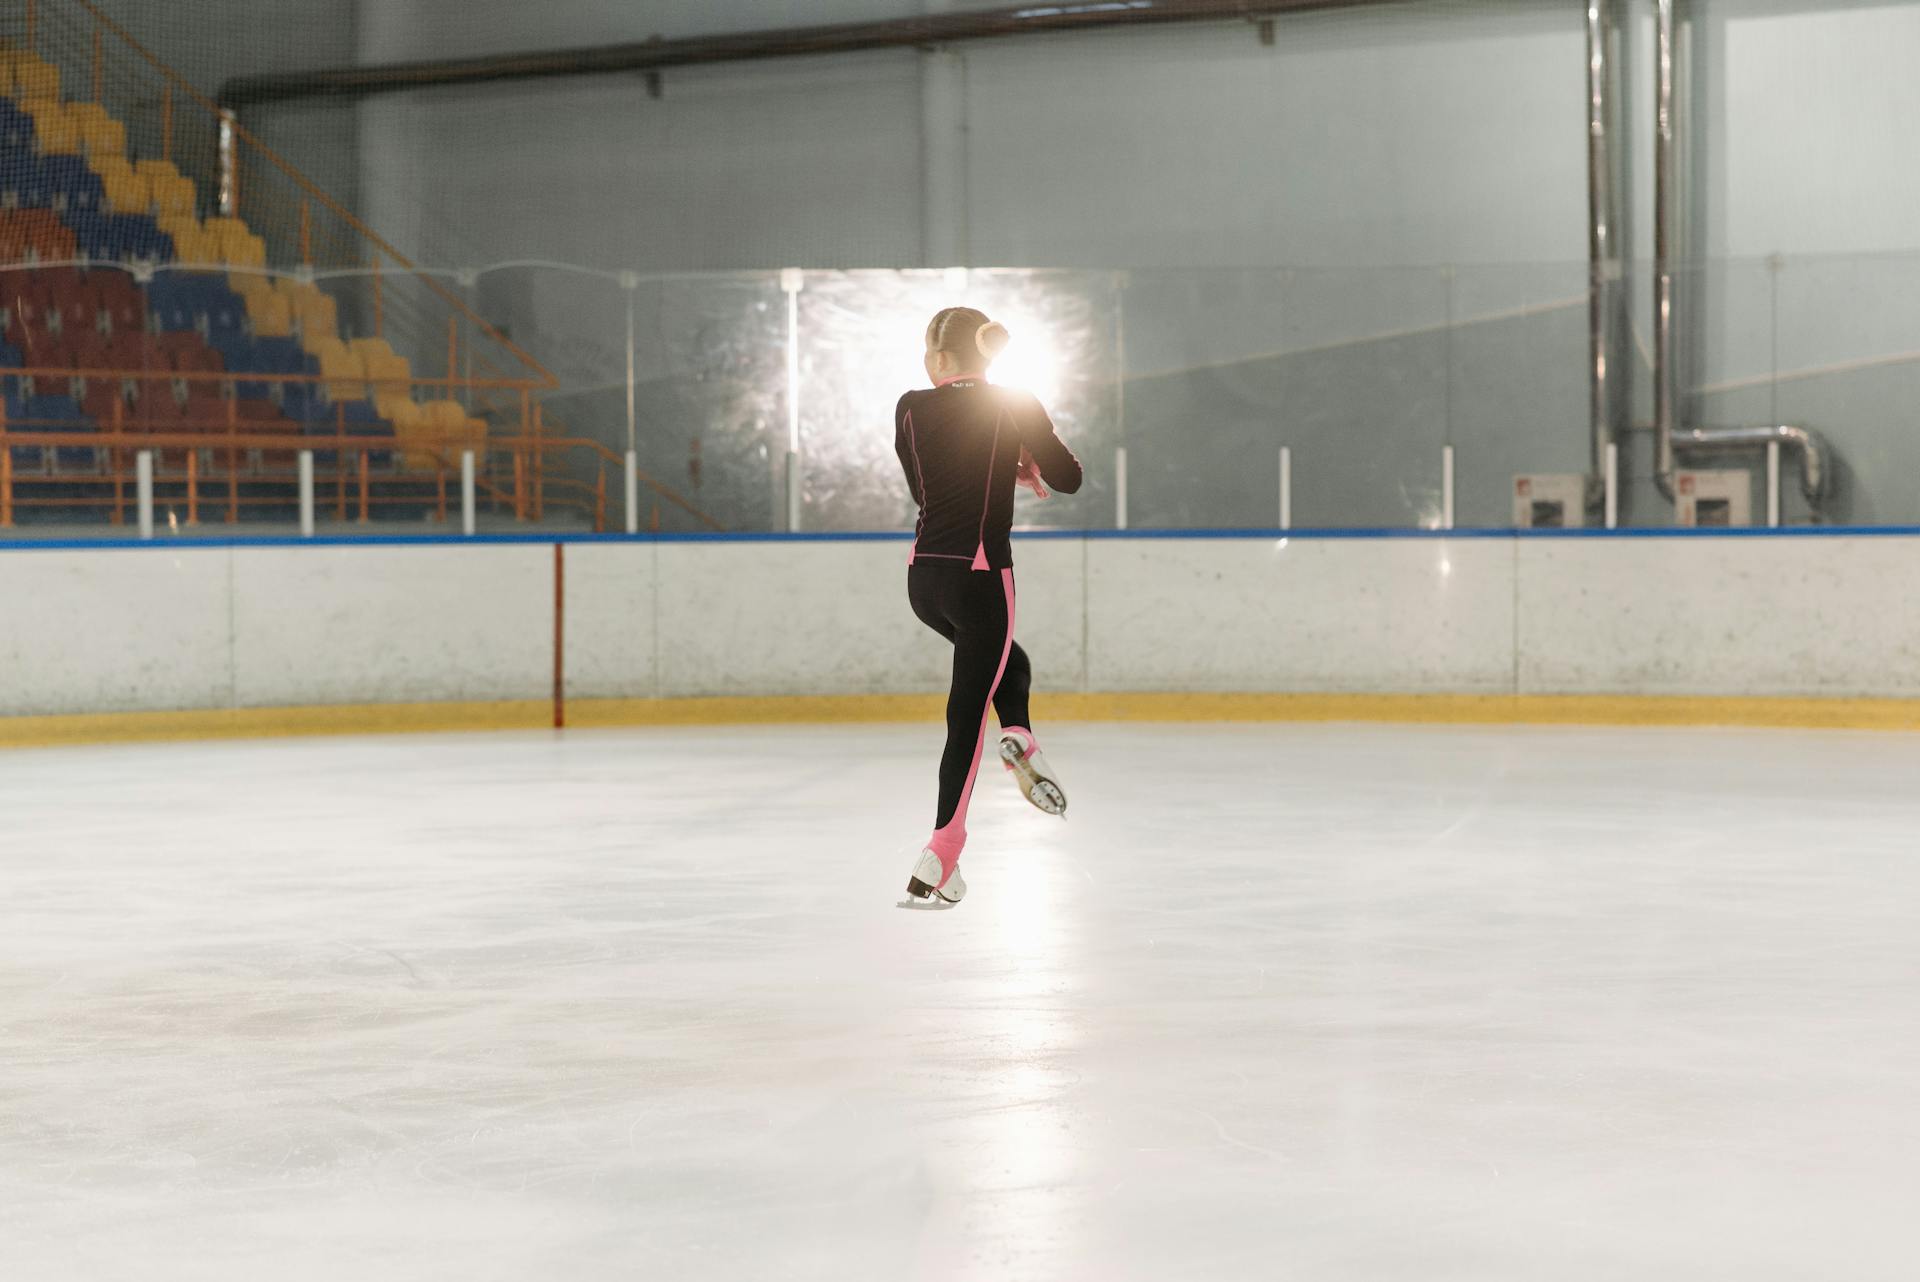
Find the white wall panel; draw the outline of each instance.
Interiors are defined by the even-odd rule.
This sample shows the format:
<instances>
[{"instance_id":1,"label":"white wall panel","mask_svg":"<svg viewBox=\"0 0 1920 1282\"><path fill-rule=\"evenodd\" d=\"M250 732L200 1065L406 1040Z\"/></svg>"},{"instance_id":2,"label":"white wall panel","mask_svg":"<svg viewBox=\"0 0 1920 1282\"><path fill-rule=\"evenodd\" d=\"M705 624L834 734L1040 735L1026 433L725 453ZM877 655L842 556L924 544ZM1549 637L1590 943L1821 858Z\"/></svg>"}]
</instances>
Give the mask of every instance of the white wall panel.
<instances>
[{"instance_id":1,"label":"white wall panel","mask_svg":"<svg viewBox=\"0 0 1920 1282\"><path fill-rule=\"evenodd\" d=\"M131 554L107 551L19 551L0 554L0 713L20 715L226 707L231 698L229 552L221 548Z\"/></svg>"},{"instance_id":2,"label":"white wall panel","mask_svg":"<svg viewBox=\"0 0 1920 1282\"><path fill-rule=\"evenodd\" d=\"M1390 691L1496 692L1510 688L1513 669L1512 544L1506 540L1168 540L1095 540L1089 549L1089 685L1096 690Z\"/></svg>"},{"instance_id":3,"label":"white wall panel","mask_svg":"<svg viewBox=\"0 0 1920 1282\"><path fill-rule=\"evenodd\" d=\"M906 541L670 544L660 547L659 582L661 695L668 696L851 694L926 691L945 688L949 664L945 644L914 618L906 599Z\"/></svg>"},{"instance_id":4,"label":"white wall panel","mask_svg":"<svg viewBox=\"0 0 1920 1282\"><path fill-rule=\"evenodd\" d=\"M1518 548L1519 688L1522 693L1595 693L1803 695L1920 695L1920 540L1888 537L1830 538L1655 538L1523 541Z\"/></svg>"},{"instance_id":5,"label":"white wall panel","mask_svg":"<svg viewBox=\"0 0 1920 1282\"><path fill-rule=\"evenodd\" d=\"M575 544L565 550L565 604L566 692L569 698L646 698L656 693L655 611L654 607L656 548L643 544Z\"/></svg>"},{"instance_id":6,"label":"white wall panel","mask_svg":"<svg viewBox=\"0 0 1920 1282\"><path fill-rule=\"evenodd\" d=\"M245 706L538 698L552 689L553 553L551 545L412 546L235 549L233 614L235 704ZM135 563L146 554L106 552Z\"/></svg>"}]
</instances>

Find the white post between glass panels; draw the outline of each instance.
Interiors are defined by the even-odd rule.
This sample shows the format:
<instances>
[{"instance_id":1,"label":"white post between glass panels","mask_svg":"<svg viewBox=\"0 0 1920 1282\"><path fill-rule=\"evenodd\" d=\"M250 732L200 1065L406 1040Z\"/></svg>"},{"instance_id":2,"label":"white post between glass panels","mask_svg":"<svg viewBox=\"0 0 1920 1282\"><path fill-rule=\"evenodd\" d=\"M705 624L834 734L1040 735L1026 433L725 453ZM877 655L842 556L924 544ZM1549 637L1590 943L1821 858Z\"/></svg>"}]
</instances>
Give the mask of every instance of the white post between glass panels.
<instances>
[{"instance_id":1,"label":"white post between glass panels","mask_svg":"<svg viewBox=\"0 0 1920 1282\"><path fill-rule=\"evenodd\" d=\"M474 450L462 450L461 463L461 505L463 533L469 537L476 533L476 456Z\"/></svg>"},{"instance_id":2,"label":"white post between glass panels","mask_svg":"<svg viewBox=\"0 0 1920 1282\"><path fill-rule=\"evenodd\" d=\"M621 273L619 281L626 294L626 406L627 452L631 458L636 450L636 415L635 294L639 280L637 273L627 271Z\"/></svg>"},{"instance_id":3,"label":"white post between glass panels","mask_svg":"<svg viewBox=\"0 0 1920 1282\"><path fill-rule=\"evenodd\" d=\"M1451 531L1455 525L1455 457L1454 448L1451 444L1443 446L1442 507L1440 528Z\"/></svg>"},{"instance_id":4,"label":"white post between glass panels","mask_svg":"<svg viewBox=\"0 0 1920 1282\"><path fill-rule=\"evenodd\" d=\"M1605 453L1604 488L1604 511L1605 529L1617 529L1619 511L1618 470L1619 446L1614 442L1608 442Z\"/></svg>"},{"instance_id":5,"label":"white post between glass panels","mask_svg":"<svg viewBox=\"0 0 1920 1282\"><path fill-rule=\"evenodd\" d=\"M801 527L801 482L799 320L798 297L804 286L804 271L798 268L786 268L780 272L780 284L787 297L788 326L787 339L787 380L789 431L787 462L787 524L789 532L798 532Z\"/></svg>"},{"instance_id":6,"label":"white post between glass panels","mask_svg":"<svg viewBox=\"0 0 1920 1282\"><path fill-rule=\"evenodd\" d=\"M639 528L637 452L630 450L625 454L624 473L625 527L628 534L636 534Z\"/></svg>"},{"instance_id":7,"label":"white post between glass panels","mask_svg":"<svg viewBox=\"0 0 1920 1282\"><path fill-rule=\"evenodd\" d=\"M137 514L139 539L150 540L154 537L153 485L153 452L149 450L139 450L136 456L137 484Z\"/></svg>"},{"instance_id":8,"label":"white post between glass panels","mask_svg":"<svg viewBox=\"0 0 1920 1282\"><path fill-rule=\"evenodd\" d=\"M1780 478L1781 450L1778 440L1767 443L1766 474L1767 519L1769 528L1779 527L1781 521L1781 501Z\"/></svg>"},{"instance_id":9,"label":"white post between glass panels","mask_svg":"<svg viewBox=\"0 0 1920 1282\"><path fill-rule=\"evenodd\" d=\"M1292 503L1291 452L1289 446L1280 446L1279 454L1279 529L1290 530L1292 521Z\"/></svg>"},{"instance_id":10,"label":"white post between glass panels","mask_svg":"<svg viewBox=\"0 0 1920 1282\"><path fill-rule=\"evenodd\" d=\"M300 450L298 454L299 526L301 538L311 538L315 534L314 456L312 450Z\"/></svg>"},{"instance_id":11,"label":"white post between glass panels","mask_svg":"<svg viewBox=\"0 0 1920 1282\"><path fill-rule=\"evenodd\" d=\"M1115 528L1121 530L1128 529L1128 513L1127 509L1128 489L1127 450L1125 446L1115 448L1115 487L1116 493Z\"/></svg>"}]
</instances>

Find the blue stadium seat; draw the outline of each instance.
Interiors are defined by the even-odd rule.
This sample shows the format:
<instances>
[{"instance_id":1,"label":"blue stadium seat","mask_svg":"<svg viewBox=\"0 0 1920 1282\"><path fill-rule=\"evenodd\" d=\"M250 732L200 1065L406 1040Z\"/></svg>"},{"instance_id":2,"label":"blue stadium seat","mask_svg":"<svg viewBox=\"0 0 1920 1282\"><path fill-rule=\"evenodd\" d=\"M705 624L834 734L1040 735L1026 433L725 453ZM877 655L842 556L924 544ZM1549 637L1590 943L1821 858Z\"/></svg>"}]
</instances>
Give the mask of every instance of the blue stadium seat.
<instances>
[{"instance_id":1,"label":"blue stadium seat","mask_svg":"<svg viewBox=\"0 0 1920 1282\"><path fill-rule=\"evenodd\" d=\"M111 251L111 225L108 215L96 209L68 211L62 221L74 232L77 252L88 259L100 261L111 260L114 256Z\"/></svg>"},{"instance_id":2,"label":"blue stadium seat","mask_svg":"<svg viewBox=\"0 0 1920 1282\"><path fill-rule=\"evenodd\" d=\"M164 262L173 259L172 238L161 232L152 216L141 214L116 214L108 218L108 252L99 256L115 262L139 259Z\"/></svg>"},{"instance_id":3,"label":"blue stadium seat","mask_svg":"<svg viewBox=\"0 0 1920 1282\"><path fill-rule=\"evenodd\" d=\"M15 104L10 98L0 97L0 149L10 154L29 156L35 155L36 134L32 118Z\"/></svg>"},{"instance_id":4,"label":"blue stadium seat","mask_svg":"<svg viewBox=\"0 0 1920 1282\"><path fill-rule=\"evenodd\" d=\"M78 403L70 395L42 395L18 399L10 392L6 398L9 423L18 418L23 421L23 429L51 433L90 433L96 430L94 424L84 416ZM85 469L97 467L98 454L92 447L62 446L54 451L57 466L63 468ZM16 449L16 464L21 461Z\"/></svg>"},{"instance_id":5,"label":"blue stadium seat","mask_svg":"<svg viewBox=\"0 0 1920 1282\"><path fill-rule=\"evenodd\" d=\"M157 272L148 286L149 309L154 318L156 328L165 331L197 329L206 311L206 287L211 278L204 275L178 272Z\"/></svg>"},{"instance_id":6,"label":"blue stadium seat","mask_svg":"<svg viewBox=\"0 0 1920 1282\"><path fill-rule=\"evenodd\" d=\"M41 158L40 178L50 206L60 213L102 210L105 203L103 183L80 156L58 155Z\"/></svg>"},{"instance_id":7,"label":"blue stadium seat","mask_svg":"<svg viewBox=\"0 0 1920 1282\"><path fill-rule=\"evenodd\" d=\"M29 157L22 163L8 165L0 175L0 205L22 208L44 208L50 204L50 194L45 174L37 157Z\"/></svg>"},{"instance_id":8,"label":"blue stadium seat","mask_svg":"<svg viewBox=\"0 0 1920 1282\"><path fill-rule=\"evenodd\" d=\"M209 338L217 346L246 336L247 313L244 301L216 277L211 277L212 287L206 291L206 315Z\"/></svg>"},{"instance_id":9,"label":"blue stadium seat","mask_svg":"<svg viewBox=\"0 0 1920 1282\"><path fill-rule=\"evenodd\" d=\"M9 427L15 430L27 430L21 421L27 417L26 402L10 382L4 393L5 415ZM13 464L18 469L37 471L45 468L45 452L40 446L16 446L10 448Z\"/></svg>"}]
</instances>

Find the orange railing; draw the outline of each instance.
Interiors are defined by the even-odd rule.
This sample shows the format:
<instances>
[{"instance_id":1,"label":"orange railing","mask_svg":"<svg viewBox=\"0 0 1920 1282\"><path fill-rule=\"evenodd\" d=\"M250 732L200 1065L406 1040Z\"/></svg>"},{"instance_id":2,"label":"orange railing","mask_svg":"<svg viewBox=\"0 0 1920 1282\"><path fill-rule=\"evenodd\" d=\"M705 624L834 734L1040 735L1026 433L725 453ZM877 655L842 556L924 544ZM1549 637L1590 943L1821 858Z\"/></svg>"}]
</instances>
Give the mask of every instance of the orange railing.
<instances>
[{"instance_id":1,"label":"orange railing","mask_svg":"<svg viewBox=\"0 0 1920 1282\"><path fill-rule=\"evenodd\" d=\"M343 401L333 402L330 431L286 420L248 417L233 396L219 399L220 423L184 430L176 420L140 414L117 397L106 420L9 420L0 401L0 529L14 527L17 513L29 509L104 510L112 524L125 522L140 451L153 451L156 500L178 500L188 525L199 524L203 507L224 511L224 520L238 523L243 505L251 510L297 508L294 460L299 451L315 452L315 493L329 492L336 519L370 521L378 507L431 508L437 520L447 519L449 478L459 474L461 452L475 452L477 494L488 510L523 520L546 520L549 507L588 519L596 533L606 530L608 473L619 475L625 462L599 441L548 434L528 380L422 378L417 385L509 395L517 400L518 420L514 435L477 438L424 430L393 436L355 434ZM27 367L0 370L0 375L63 382L75 379L162 383L268 381L265 376L197 371ZM93 466L22 470L14 458L15 449L89 452ZM644 472L640 484L713 530L721 525ZM548 458L584 459L594 481L547 472ZM326 375L275 375L270 381L323 383ZM375 458L399 455L399 465L376 469ZM89 485L98 492L72 493Z\"/></svg>"}]
</instances>

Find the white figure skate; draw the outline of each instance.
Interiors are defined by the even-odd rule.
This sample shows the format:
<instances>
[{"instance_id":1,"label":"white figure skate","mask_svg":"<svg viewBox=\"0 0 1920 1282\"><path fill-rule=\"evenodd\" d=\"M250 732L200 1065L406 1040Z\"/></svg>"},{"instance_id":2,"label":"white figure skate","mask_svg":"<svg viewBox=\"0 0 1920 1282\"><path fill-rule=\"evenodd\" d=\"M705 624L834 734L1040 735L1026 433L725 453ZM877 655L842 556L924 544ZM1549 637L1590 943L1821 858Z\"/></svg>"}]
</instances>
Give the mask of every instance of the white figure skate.
<instances>
[{"instance_id":1,"label":"white figure skate","mask_svg":"<svg viewBox=\"0 0 1920 1282\"><path fill-rule=\"evenodd\" d=\"M1003 733L1000 743L1000 755L1006 767L1013 775L1024 796L1037 808L1046 814L1064 817L1067 800L1058 779L1030 737L1015 733Z\"/></svg>"},{"instance_id":2,"label":"white figure skate","mask_svg":"<svg viewBox=\"0 0 1920 1282\"><path fill-rule=\"evenodd\" d=\"M966 884L957 867L957 859L950 871L944 867L938 855L932 849L922 849L907 885L907 893L914 898L925 899L936 897L950 904L957 904L966 894Z\"/></svg>"}]
</instances>

